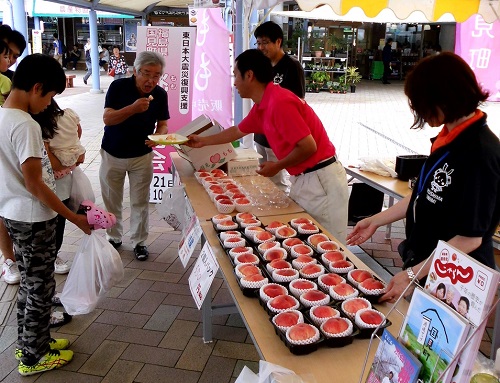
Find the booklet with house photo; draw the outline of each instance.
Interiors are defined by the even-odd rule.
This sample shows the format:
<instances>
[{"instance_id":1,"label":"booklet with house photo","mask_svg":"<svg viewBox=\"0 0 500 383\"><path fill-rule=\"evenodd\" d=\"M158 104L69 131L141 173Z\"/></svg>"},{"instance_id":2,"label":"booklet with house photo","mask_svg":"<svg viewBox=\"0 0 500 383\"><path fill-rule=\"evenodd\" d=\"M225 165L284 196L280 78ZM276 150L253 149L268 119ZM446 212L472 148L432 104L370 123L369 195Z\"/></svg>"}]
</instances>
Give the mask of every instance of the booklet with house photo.
<instances>
[{"instance_id":1,"label":"booklet with house photo","mask_svg":"<svg viewBox=\"0 0 500 383\"><path fill-rule=\"evenodd\" d=\"M398 382L399 383L416 383L418 379L419 373L422 366L421 362L408 350L386 329L384 330L372 364L367 378L366 383Z\"/></svg>"},{"instance_id":2,"label":"booklet with house photo","mask_svg":"<svg viewBox=\"0 0 500 383\"><path fill-rule=\"evenodd\" d=\"M442 382L451 382L452 377L461 367L453 360L460 350L466 340L470 327L468 320L444 303L420 289L415 288L399 337L400 342L418 358L422 365L419 377L425 383L435 383L439 377L450 364L451 366L444 376Z\"/></svg>"},{"instance_id":3,"label":"booklet with house photo","mask_svg":"<svg viewBox=\"0 0 500 383\"><path fill-rule=\"evenodd\" d=\"M459 360L460 369L454 377L453 381L460 382L469 381L476 355L478 351L486 325L486 320L481 324L486 317L494 302L500 278L500 273L488 267L443 241L439 241L433 255L431 266L425 286L425 291L442 301L470 321L472 325L468 336L473 336L462 353Z\"/></svg>"}]
</instances>

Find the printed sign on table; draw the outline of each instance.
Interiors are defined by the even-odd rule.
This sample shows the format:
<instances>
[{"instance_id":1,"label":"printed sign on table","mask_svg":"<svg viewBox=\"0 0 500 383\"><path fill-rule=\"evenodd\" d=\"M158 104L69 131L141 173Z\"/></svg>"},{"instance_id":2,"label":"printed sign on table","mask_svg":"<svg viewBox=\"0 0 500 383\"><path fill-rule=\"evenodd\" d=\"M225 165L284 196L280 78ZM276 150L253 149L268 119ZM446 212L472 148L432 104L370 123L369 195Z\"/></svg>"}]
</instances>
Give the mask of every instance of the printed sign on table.
<instances>
[{"instance_id":1,"label":"printed sign on table","mask_svg":"<svg viewBox=\"0 0 500 383\"><path fill-rule=\"evenodd\" d=\"M185 269L186 268L188 261L193 253L196 245L201 237L202 231L198 218L194 214L189 217L189 220L184 221L188 224L183 228L181 239L178 247L179 257Z\"/></svg>"},{"instance_id":2,"label":"printed sign on table","mask_svg":"<svg viewBox=\"0 0 500 383\"><path fill-rule=\"evenodd\" d=\"M190 290L198 309L200 309L206 296L209 292L212 283L219 266L210 246L208 242L206 242L202 249L197 261L189 278L189 284Z\"/></svg>"}]
</instances>

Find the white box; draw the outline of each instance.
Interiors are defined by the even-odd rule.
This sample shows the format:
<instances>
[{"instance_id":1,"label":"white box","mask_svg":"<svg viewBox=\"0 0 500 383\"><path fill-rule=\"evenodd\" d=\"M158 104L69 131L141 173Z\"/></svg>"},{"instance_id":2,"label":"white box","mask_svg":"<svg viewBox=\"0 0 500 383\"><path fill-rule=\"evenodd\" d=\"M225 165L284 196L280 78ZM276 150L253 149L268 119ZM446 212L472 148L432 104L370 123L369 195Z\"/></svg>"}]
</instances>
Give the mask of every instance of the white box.
<instances>
[{"instance_id":1,"label":"white box","mask_svg":"<svg viewBox=\"0 0 500 383\"><path fill-rule=\"evenodd\" d=\"M236 157L235 150L230 142L229 144L212 145L201 148L192 148L185 145L173 145L181 157L187 160L191 163L195 170L202 170L209 171L221 166L230 160ZM186 136L186 137L192 134L196 134L202 136L209 136L218 133L224 129L216 122L212 121L207 115L202 115L180 129L176 133Z\"/></svg>"},{"instance_id":2,"label":"white box","mask_svg":"<svg viewBox=\"0 0 500 383\"><path fill-rule=\"evenodd\" d=\"M263 158L260 154L255 151L251 149L236 148L236 158L230 160L227 164L227 173L230 177L243 176L249 176L256 175L256 172L259 168L259 158Z\"/></svg>"}]
</instances>

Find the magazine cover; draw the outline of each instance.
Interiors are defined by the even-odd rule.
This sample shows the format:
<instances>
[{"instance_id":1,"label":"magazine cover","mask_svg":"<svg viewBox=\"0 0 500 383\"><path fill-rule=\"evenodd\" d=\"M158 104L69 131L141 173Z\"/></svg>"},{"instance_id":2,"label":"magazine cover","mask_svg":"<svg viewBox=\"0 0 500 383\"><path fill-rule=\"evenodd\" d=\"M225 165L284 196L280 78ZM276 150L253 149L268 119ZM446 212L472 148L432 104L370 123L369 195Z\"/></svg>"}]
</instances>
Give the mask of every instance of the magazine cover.
<instances>
[{"instance_id":1,"label":"magazine cover","mask_svg":"<svg viewBox=\"0 0 500 383\"><path fill-rule=\"evenodd\" d=\"M480 263L474 259L443 241L439 241L434 253L430 269L425 286L425 291L443 302L469 320L472 325L468 335L475 337L468 342L459 359L460 371L454 376L452 381L457 383L468 381L472 372L474 361L479 348L486 325L486 320L481 326L481 321L486 317L494 301L500 277L498 272ZM473 334L478 326L480 328Z\"/></svg>"},{"instance_id":2,"label":"magazine cover","mask_svg":"<svg viewBox=\"0 0 500 383\"><path fill-rule=\"evenodd\" d=\"M370 369L366 383L413 383L417 382L418 376L422 365L414 355L408 350L386 329L380 338L380 342L376 352L374 360Z\"/></svg>"},{"instance_id":3,"label":"magazine cover","mask_svg":"<svg viewBox=\"0 0 500 383\"><path fill-rule=\"evenodd\" d=\"M413 294L403 326L399 335L400 342L416 356L422 364L419 378L426 383L434 383L445 369L451 364L454 357L465 342L470 326L468 321L444 303L416 287ZM451 382L452 377L460 371L460 365L450 367L443 378L442 383Z\"/></svg>"}]
</instances>

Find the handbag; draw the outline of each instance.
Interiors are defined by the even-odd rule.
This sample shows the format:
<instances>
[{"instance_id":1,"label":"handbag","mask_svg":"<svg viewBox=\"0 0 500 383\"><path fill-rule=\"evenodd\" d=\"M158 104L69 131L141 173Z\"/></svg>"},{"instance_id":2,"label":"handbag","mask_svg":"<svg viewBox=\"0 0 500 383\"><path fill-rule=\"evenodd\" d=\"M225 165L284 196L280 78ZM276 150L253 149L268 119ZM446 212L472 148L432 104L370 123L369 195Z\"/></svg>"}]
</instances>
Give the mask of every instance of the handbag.
<instances>
[{"instance_id":1,"label":"handbag","mask_svg":"<svg viewBox=\"0 0 500 383\"><path fill-rule=\"evenodd\" d=\"M115 75L115 68L113 68L107 73L112 77L116 76Z\"/></svg>"}]
</instances>

